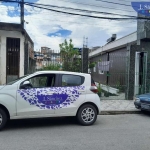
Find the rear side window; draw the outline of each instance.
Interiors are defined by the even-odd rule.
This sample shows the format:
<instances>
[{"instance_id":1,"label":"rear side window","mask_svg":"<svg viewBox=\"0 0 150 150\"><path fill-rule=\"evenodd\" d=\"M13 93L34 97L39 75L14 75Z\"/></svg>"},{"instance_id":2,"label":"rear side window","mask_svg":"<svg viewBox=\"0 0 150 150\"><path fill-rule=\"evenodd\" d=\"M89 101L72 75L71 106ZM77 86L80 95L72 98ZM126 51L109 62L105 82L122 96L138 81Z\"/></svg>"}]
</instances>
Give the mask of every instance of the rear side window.
<instances>
[{"instance_id":1,"label":"rear side window","mask_svg":"<svg viewBox=\"0 0 150 150\"><path fill-rule=\"evenodd\" d=\"M62 81L61 82L63 87L66 86L79 86L83 84L84 82L84 77L76 75L62 75Z\"/></svg>"}]
</instances>

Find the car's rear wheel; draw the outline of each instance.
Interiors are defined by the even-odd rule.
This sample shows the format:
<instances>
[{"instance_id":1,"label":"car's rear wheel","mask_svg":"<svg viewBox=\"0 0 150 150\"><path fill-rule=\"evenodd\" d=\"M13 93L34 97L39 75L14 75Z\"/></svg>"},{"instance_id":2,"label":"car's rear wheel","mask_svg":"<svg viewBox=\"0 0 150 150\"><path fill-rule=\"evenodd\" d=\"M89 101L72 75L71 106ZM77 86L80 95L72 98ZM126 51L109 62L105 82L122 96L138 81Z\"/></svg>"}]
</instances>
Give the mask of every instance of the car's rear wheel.
<instances>
[{"instance_id":1,"label":"car's rear wheel","mask_svg":"<svg viewBox=\"0 0 150 150\"><path fill-rule=\"evenodd\" d=\"M89 104L87 104L83 105L83 106L79 108L79 110L77 114L77 119L79 123L85 126L91 125L94 124L97 118L97 111L95 107L93 105Z\"/></svg>"},{"instance_id":2,"label":"car's rear wheel","mask_svg":"<svg viewBox=\"0 0 150 150\"><path fill-rule=\"evenodd\" d=\"M2 109L0 107L0 130L2 130L5 126L7 122L8 118L6 112Z\"/></svg>"}]
</instances>

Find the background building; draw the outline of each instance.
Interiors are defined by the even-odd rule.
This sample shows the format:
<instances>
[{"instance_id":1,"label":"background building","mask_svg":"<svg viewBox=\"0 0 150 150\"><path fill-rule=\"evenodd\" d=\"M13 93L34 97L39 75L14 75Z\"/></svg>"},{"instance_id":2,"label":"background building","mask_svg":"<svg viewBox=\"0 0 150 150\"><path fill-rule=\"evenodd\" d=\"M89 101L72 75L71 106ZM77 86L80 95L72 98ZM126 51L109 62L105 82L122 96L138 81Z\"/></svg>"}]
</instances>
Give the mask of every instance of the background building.
<instances>
[{"instance_id":1,"label":"background building","mask_svg":"<svg viewBox=\"0 0 150 150\"><path fill-rule=\"evenodd\" d=\"M36 68L37 70L42 69L42 68L52 64L60 64L60 52L56 52L53 50L50 49L52 48L45 47L41 47L41 50L39 51L35 51L34 53L34 57L36 61Z\"/></svg>"},{"instance_id":2,"label":"background building","mask_svg":"<svg viewBox=\"0 0 150 150\"><path fill-rule=\"evenodd\" d=\"M116 95L123 95L118 99L128 99L132 100L134 96L138 94L149 93L150 91L150 55L149 51L150 47L150 32L149 28L150 26L150 22L148 21L138 21L138 25L137 31L119 39L111 41L105 45L90 52L89 54L89 58L90 64L94 62L94 67L90 68L90 69L92 76L96 82L101 84L101 88L106 92L108 92L112 95L115 97L110 97L116 99L117 99Z\"/></svg>"},{"instance_id":3,"label":"background building","mask_svg":"<svg viewBox=\"0 0 150 150\"><path fill-rule=\"evenodd\" d=\"M42 63L44 58L44 54L40 54L42 53L39 51L34 51L34 58L36 61L36 70L42 69L43 65L43 63Z\"/></svg>"}]
</instances>

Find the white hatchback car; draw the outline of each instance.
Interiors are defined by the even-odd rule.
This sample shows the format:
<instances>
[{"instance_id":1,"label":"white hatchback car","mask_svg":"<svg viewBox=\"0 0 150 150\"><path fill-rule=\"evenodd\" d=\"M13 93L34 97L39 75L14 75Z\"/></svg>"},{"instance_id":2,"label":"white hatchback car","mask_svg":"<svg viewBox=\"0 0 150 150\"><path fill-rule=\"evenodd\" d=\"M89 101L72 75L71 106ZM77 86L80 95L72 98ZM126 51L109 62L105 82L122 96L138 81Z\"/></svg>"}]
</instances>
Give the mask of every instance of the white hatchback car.
<instances>
[{"instance_id":1,"label":"white hatchback car","mask_svg":"<svg viewBox=\"0 0 150 150\"><path fill-rule=\"evenodd\" d=\"M41 71L24 76L6 85L0 86L0 130L5 126L6 122L10 119L17 119L34 118L51 117L72 116L76 116L80 124L85 125L91 125L97 120L97 116L100 112L100 99L97 93L98 91L93 80L92 79L90 74L78 73L73 72L55 71Z\"/></svg>"}]
</instances>

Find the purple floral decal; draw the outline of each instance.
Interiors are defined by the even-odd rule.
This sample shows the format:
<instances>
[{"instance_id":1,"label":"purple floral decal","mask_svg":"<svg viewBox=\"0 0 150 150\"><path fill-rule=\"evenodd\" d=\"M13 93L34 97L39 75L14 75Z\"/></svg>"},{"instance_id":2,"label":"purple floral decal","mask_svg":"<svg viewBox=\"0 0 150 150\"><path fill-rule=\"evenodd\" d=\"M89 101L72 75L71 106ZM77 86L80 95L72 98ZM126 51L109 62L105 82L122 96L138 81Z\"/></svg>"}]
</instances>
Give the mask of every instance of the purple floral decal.
<instances>
[{"instance_id":1,"label":"purple floral decal","mask_svg":"<svg viewBox=\"0 0 150 150\"><path fill-rule=\"evenodd\" d=\"M43 88L42 89L40 88L28 89L18 90L18 92L24 100L30 103L30 105L34 105L40 108L41 109L58 109L64 107L66 107L72 103L74 103L79 97L81 93L80 94L80 90L84 90L86 88L83 86L78 86L74 87L61 87Z\"/></svg>"}]
</instances>

